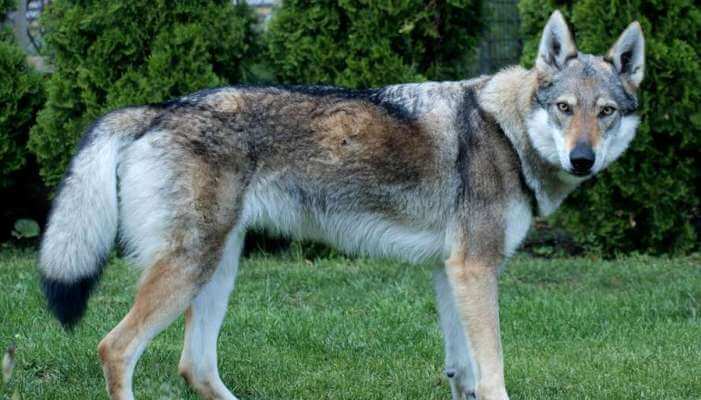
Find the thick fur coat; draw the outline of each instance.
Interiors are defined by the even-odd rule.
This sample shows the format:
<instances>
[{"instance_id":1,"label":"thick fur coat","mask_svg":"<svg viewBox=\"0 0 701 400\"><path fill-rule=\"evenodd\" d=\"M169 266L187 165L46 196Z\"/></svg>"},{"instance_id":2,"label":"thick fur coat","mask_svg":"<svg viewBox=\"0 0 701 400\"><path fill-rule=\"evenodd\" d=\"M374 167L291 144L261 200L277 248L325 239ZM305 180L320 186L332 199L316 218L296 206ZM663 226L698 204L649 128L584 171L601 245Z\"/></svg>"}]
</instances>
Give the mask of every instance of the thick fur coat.
<instances>
[{"instance_id":1,"label":"thick fur coat","mask_svg":"<svg viewBox=\"0 0 701 400\"><path fill-rule=\"evenodd\" d=\"M245 230L256 225L291 237L322 241L349 253L404 259L413 263L433 265L439 312L446 343L446 369L454 398L506 399L499 332L497 273L523 240L534 216L550 214L580 182L605 168L623 152L633 138L638 122L636 92L642 78L644 41L638 23L632 24L604 58L578 53L562 15L555 12L545 28L535 69L514 68L469 81L394 85L374 90L352 91L329 87L230 87L200 92L168 103L122 109L104 116L88 130L57 194L41 247L40 270L49 306L63 324L77 323L116 237L144 273L131 311L98 346L111 399L133 399L131 379L136 362L150 340L185 311L187 332L179 371L204 398L234 399L216 372L216 340L233 284Z\"/></svg>"}]
</instances>

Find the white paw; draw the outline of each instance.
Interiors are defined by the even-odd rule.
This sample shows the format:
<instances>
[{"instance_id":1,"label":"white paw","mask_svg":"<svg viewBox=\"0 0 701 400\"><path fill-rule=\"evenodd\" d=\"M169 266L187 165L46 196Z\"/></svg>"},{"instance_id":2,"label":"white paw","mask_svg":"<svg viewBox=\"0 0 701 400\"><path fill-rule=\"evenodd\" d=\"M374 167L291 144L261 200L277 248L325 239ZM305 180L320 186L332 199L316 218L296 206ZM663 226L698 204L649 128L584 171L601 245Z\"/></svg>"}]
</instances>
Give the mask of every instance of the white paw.
<instances>
[{"instance_id":1,"label":"white paw","mask_svg":"<svg viewBox=\"0 0 701 400\"><path fill-rule=\"evenodd\" d=\"M449 381L452 395L452 400L477 400L475 393L474 382L470 373L466 368L456 368L448 367L444 371Z\"/></svg>"}]
</instances>

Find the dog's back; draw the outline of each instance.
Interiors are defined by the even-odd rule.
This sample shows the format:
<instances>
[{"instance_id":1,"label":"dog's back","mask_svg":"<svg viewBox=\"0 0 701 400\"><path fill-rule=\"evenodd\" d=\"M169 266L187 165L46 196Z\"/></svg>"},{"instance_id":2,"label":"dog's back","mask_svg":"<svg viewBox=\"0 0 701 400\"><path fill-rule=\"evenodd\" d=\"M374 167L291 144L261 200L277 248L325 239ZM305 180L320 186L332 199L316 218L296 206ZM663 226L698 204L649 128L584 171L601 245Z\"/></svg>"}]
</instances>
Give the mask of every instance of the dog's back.
<instances>
[{"instance_id":1,"label":"dog's back","mask_svg":"<svg viewBox=\"0 0 701 400\"><path fill-rule=\"evenodd\" d=\"M642 37L635 23L624 33L605 60L578 54L563 18L556 12L546 27L536 68L530 71L516 68L472 81L398 85L375 90L351 91L327 87L234 87L209 90L166 103L117 111L102 118L88 131L56 197L41 249L40 268L49 306L64 325L77 323L117 233L134 262L145 269L134 304L127 316L100 342L99 349L110 395L117 399L133 399L131 382L134 366L148 342L186 309L186 336L179 371L204 397L235 399L219 378L216 363L216 341L236 272L245 230L256 225L291 236L324 241L348 252L400 258L418 263L447 260L435 274L441 323L446 337L446 365L455 399L477 393L480 398L506 399L498 329L497 271L526 235L534 214L551 211L584 179L610 163L625 149L635 130L630 88L642 79ZM600 75L617 82L607 93ZM470 367L474 362L482 375L476 384ZM577 91L580 86L594 95L585 97ZM571 72L582 62L581 74Z\"/></svg>"}]
</instances>

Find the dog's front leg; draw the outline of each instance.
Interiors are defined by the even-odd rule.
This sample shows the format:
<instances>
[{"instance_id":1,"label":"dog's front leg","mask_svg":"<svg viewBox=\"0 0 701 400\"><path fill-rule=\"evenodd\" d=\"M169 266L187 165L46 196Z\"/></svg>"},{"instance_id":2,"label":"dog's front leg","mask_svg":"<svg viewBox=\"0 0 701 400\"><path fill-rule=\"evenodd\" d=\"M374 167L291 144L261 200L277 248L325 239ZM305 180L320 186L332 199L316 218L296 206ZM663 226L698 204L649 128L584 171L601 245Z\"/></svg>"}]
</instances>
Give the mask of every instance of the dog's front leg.
<instances>
[{"instance_id":1,"label":"dog's front leg","mask_svg":"<svg viewBox=\"0 0 701 400\"><path fill-rule=\"evenodd\" d=\"M471 358L461 316L456 304L452 289L445 270L445 266L441 265L434 269L433 275L440 325L443 333L445 352L445 373L451 388L452 400L474 400L475 384Z\"/></svg>"},{"instance_id":2,"label":"dog's front leg","mask_svg":"<svg viewBox=\"0 0 701 400\"><path fill-rule=\"evenodd\" d=\"M508 396L505 388L503 362L500 338L498 303L498 289L497 285L498 269L501 260L494 256L480 256L470 252L463 246L458 246L452 253L450 258L446 262L446 271L455 300L473 361L477 383L476 388L476 396L478 400L508 400Z\"/></svg>"}]
</instances>

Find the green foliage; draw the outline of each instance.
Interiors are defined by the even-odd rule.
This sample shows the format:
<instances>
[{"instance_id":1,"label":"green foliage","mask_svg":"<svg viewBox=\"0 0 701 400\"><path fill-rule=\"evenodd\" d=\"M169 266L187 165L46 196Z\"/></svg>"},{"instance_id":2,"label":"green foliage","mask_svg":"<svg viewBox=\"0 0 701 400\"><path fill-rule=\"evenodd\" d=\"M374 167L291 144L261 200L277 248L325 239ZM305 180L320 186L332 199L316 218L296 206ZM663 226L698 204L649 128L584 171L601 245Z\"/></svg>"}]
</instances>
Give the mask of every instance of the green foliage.
<instances>
[{"instance_id":1,"label":"green foliage","mask_svg":"<svg viewBox=\"0 0 701 400\"><path fill-rule=\"evenodd\" d=\"M17 5L15 0L0 0L0 19L1 17L3 21L5 17L6 17L7 13L15 9Z\"/></svg>"},{"instance_id":2,"label":"green foliage","mask_svg":"<svg viewBox=\"0 0 701 400\"><path fill-rule=\"evenodd\" d=\"M284 2L272 19L266 37L267 48L275 79L287 83L335 84L353 88L376 86L392 83L430 79L464 78L467 67L466 60L475 44L479 26L479 4L477 0L428 1L414 0L386 0L369 2L360 0L318 1L289 0Z\"/></svg>"},{"instance_id":3,"label":"green foliage","mask_svg":"<svg viewBox=\"0 0 701 400\"><path fill-rule=\"evenodd\" d=\"M605 173L576 192L559 217L589 248L605 252L637 250L656 253L692 251L699 248L699 239L694 229L701 216L701 108L701 66L698 61L701 54L701 11L693 0L656 1L652 0L637 0L614 2L599 0L586 0L575 2L543 2L531 0L522 0L519 5L526 39L523 64L532 65L541 31L548 16L556 8L560 8L577 31L576 40L580 51L604 54L625 27L635 19L641 23L646 38L646 75L641 88L640 99L642 123L628 152Z\"/></svg>"},{"instance_id":4,"label":"green foliage","mask_svg":"<svg viewBox=\"0 0 701 400\"><path fill-rule=\"evenodd\" d=\"M257 52L254 14L246 5L234 5L228 0L206 0L183 2L160 0L149 2L135 2L86 0L82 1L57 0L53 2L43 16L42 24L46 31L45 39L55 70L47 86L48 98L46 106L39 114L37 126L32 130L29 147L36 155L40 165L40 172L47 185L54 186L59 180L72 154L75 144L85 128L100 115L113 109L129 105L158 102L198 90L241 81L247 77L245 61L252 60Z\"/></svg>"},{"instance_id":5,"label":"green foliage","mask_svg":"<svg viewBox=\"0 0 701 400\"><path fill-rule=\"evenodd\" d=\"M27 156L26 143L30 128L34 123L36 114L43 103L44 96L41 77L26 63L25 54L14 41L11 34L4 30L0 35L0 189L6 189L12 186L14 174L25 165ZM13 8L12 2L0 1L0 18L9 9Z\"/></svg>"},{"instance_id":6,"label":"green foliage","mask_svg":"<svg viewBox=\"0 0 701 400\"><path fill-rule=\"evenodd\" d=\"M0 0L0 40L7 41L11 40L12 36L12 31L9 25L3 26L3 22L7 19L7 14L11 11L16 8L15 0Z\"/></svg>"}]
</instances>

